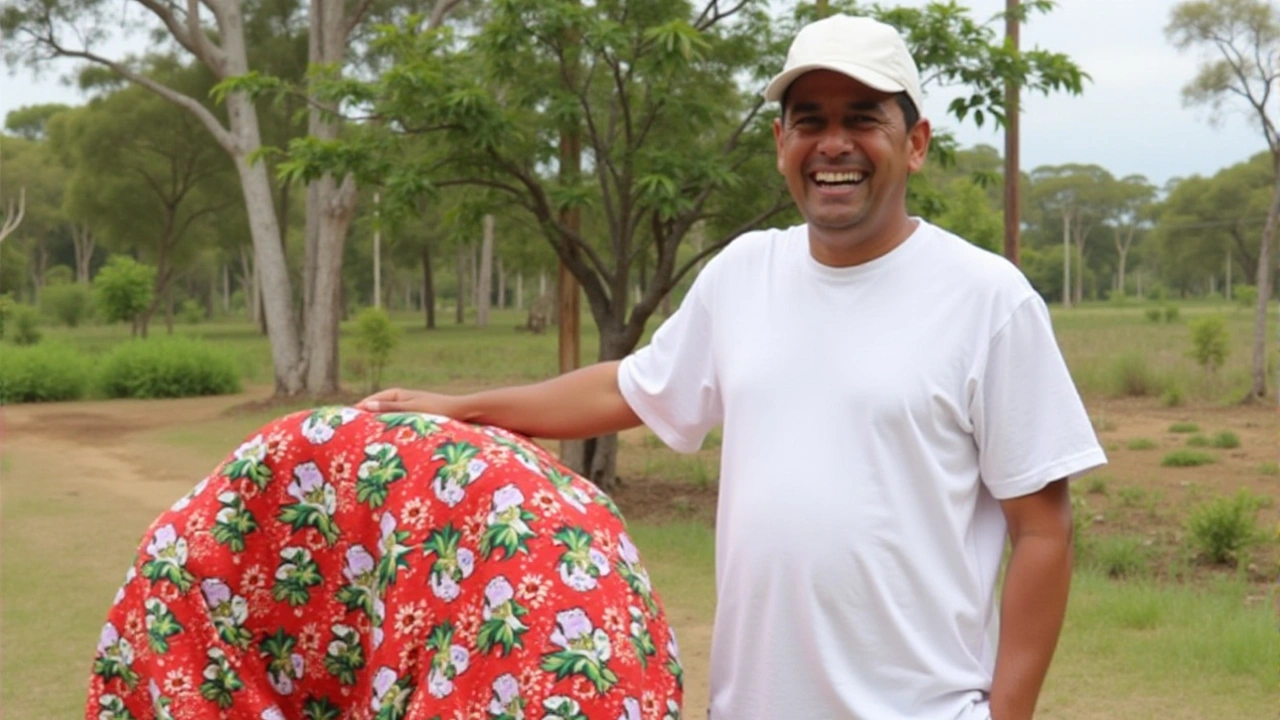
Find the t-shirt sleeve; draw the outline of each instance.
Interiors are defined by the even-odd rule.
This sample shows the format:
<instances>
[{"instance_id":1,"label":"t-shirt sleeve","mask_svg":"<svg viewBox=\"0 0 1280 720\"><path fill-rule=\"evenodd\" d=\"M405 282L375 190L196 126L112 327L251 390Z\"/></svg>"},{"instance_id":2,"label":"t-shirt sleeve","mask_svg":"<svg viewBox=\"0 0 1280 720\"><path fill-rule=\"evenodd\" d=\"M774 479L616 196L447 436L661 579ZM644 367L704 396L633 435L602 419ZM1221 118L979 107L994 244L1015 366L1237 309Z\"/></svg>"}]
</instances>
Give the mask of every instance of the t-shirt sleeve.
<instances>
[{"instance_id":1,"label":"t-shirt sleeve","mask_svg":"<svg viewBox=\"0 0 1280 720\"><path fill-rule=\"evenodd\" d=\"M698 278L676 312L659 327L648 345L624 359L619 367L618 380L620 391L632 409L659 438L674 450L686 453L697 451L709 430L721 422L723 414L712 349L712 329L705 297L708 291L708 272L704 271Z\"/></svg>"},{"instance_id":2,"label":"t-shirt sleeve","mask_svg":"<svg viewBox=\"0 0 1280 720\"><path fill-rule=\"evenodd\" d=\"M970 398L982 480L996 499L1007 499L1034 493L1057 479L1076 477L1107 462L1056 341L1046 305L1038 295L1032 295L1020 303L1007 322L992 338L985 364L978 376L978 389Z\"/></svg>"}]
</instances>

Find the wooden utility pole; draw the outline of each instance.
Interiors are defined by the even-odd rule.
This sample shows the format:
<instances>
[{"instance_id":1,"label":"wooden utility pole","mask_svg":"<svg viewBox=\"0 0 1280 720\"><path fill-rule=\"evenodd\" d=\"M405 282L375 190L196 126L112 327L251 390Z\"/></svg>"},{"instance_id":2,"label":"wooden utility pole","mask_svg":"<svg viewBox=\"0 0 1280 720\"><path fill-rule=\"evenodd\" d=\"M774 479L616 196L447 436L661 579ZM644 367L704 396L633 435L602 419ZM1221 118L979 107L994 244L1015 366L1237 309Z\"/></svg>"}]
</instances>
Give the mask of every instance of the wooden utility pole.
<instances>
[{"instance_id":1,"label":"wooden utility pole","mask_svg":"<svg viewBox=\"0 0 1280 720\"><path fill-rule=\"evenodd\" d=\"M1019 265L1020 196L1019 93L1020 88L1016 82L1007 80L1005 106L1006 117L1005 136L1004 200L1004 256L1014 264ZM1006 0L1006 42L1016 51L1019 46L1019 26L1018 13L1020 0Z\"/></svg>"}]
</instances>

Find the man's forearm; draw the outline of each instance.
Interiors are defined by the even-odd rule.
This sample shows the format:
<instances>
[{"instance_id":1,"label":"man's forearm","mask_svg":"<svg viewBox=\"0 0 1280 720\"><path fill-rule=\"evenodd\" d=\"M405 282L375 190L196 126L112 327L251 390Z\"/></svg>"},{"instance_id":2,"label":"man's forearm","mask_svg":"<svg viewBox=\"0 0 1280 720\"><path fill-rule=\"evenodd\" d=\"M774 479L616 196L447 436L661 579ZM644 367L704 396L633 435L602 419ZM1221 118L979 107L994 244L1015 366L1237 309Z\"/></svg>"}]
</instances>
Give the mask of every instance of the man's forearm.
<instances>
[{"instance_id":1,"label":"man's forearm","mask_svg":"<svg viewBox=\"0 0 1280 720\"><path fill-rule=\"evenodd\" d=\"M641 423L617 388L617 371L619 362L613 361L593 365L535 384L501 388L453 398L446 414L461 420L498 426L533 437L556 439L571 439L593 437L637 426Z\"/></svg>"},{"instance_id":2,"label":"man's forearm","mask_svg":"<svg viewBox=\"0 0 1280 720\"><path fill-rule=\"evenodd\" d=\"M1022 537L1014 546L1005 579L1001 610L1001 627L996 665L990 702L993 720L1030 720L1061 631L1069 591L1072 563L1071 538L1051 535Z\"/></svg>"}]
</instances>

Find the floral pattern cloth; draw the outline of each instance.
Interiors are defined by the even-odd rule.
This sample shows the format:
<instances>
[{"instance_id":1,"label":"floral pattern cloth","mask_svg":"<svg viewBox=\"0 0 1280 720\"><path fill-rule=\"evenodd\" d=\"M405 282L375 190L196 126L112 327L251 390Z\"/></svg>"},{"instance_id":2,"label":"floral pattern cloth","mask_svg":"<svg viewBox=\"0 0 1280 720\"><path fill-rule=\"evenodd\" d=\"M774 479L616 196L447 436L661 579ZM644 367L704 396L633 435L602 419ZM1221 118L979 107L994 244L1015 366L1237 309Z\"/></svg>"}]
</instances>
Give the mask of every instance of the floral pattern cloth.
<instances>
[{"instance_id":1,"label":"floral pattern cloth","mask_svg":"<svg viewBox=\"0 0 1280 720\"><path fill-rule=\"evenodd\" d=\"M263 720L401 720L679 720L682 676L676 641L617 509L607 496L525 438L500 430L412 412L376 415L349 408L324 408L283 417L256 433L149 528L100 634L85 714L90 720L232 718Z\"/></svg>"}]
</instances>

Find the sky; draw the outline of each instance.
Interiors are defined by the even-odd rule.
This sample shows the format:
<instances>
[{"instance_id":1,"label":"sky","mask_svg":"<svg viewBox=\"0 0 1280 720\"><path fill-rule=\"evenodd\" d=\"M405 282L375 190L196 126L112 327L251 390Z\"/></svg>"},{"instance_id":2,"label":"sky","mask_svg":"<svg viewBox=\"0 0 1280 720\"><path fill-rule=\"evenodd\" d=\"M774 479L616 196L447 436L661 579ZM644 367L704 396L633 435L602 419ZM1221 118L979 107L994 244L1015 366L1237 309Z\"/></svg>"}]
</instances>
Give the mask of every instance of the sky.
<instances>
[{"instance_id":1,"label":"sky","mask_svg":"<svg viewBox=\"0 0 1280 720\"><path fill-rule=\"evenodd\" d=\"M1193 51L1181 54L1166 40L1163 29L1176 0L1062 0L1051 14L1034 16L1021 32L1022 48L1040 47L1067 54L1092 77L1082 96L1057 95L1049 97L1024 94L1021 149L1023 169L1074 162L1100 164L1118 177L1140 173L1161 187L1171 178L1211 174L1265 149L1265 141L1241 108L1214 123L1207 107L1183 107L1180 89L1193 77L1202 58ZM27 69L4 68L0 73L0 115L24 105L51 102L79 104L85 99L57 79L72 66L66 63L35 79ZM937 126L953 130L964 147L982 142L1003 150L1003 135L989 127L979 131L970 120L961 124L945 113L952 94L944 88L926 89L924 114ZM1004 8L1005 0L962 0L978 19L991 17ZM923 5L927 0L898 0L902 4Z\"/></svg>"}]
</instances>

